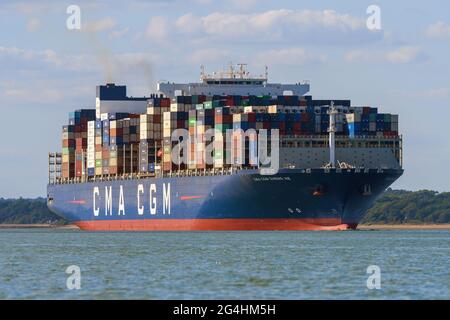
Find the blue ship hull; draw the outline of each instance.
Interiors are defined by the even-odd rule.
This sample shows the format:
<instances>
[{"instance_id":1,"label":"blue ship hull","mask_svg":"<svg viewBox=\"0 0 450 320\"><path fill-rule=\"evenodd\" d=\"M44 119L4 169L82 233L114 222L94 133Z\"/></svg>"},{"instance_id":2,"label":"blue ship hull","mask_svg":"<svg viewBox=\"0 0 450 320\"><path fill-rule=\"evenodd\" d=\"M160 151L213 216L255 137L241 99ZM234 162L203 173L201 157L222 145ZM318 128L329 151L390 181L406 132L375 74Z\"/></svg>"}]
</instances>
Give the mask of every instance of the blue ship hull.
<instances>
[{"instance_id":1,"label":"blue ship hull","mask_svg":"<svg viewBox=\"0 0 450 320\"><path fill-rule=\"evenodd\" d=\"M390 169L386 170L336 170L312 169L314 170L286 169L273 176L264 176L253 170L243 170L231 175L149 178L48 185L48 207L52 211L85 230L229 230L331 230L354 229L362 219L366 211L381 193L403 174L403 170Z\"/></svg>"}]
</instances>

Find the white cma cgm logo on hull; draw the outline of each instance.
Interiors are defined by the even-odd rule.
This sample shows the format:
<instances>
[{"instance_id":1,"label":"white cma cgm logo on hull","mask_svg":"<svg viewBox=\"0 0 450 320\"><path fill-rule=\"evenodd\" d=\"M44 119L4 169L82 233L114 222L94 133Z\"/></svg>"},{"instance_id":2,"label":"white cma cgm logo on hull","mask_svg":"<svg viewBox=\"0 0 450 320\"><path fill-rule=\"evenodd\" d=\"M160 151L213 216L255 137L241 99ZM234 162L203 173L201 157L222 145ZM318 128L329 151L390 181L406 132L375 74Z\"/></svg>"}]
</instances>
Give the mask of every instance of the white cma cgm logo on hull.
<instances>
[{"instance_id":1,"label":"white cma cgm logo on hull","mask_svg":"<svg viewBox=\"0 0 450 320\"><path fill-rule=\"evenodd\" d=\"M113 194L112 186L104 186L104 216L113 215ZM150 184L148 189L149 205L148 212L152 215L157 215L157 196L156 198L157 191L156 184ZM136 200L137 198L137 211L138 215L144 215L146 209L143 202L146 192L143 184L139 184L137 187ZM163 214L170 214L171 201L170 194L170 183L167 184L163 183ZM100 215L101 207L99 203L100 193L100 188L97 186L93 188L93 214L97 217ZM119 197L117 215L125 215L125 209L126 207L125 203L124 190L122 185L120 185L119 192Z\"/></svg>"}]
</instances>

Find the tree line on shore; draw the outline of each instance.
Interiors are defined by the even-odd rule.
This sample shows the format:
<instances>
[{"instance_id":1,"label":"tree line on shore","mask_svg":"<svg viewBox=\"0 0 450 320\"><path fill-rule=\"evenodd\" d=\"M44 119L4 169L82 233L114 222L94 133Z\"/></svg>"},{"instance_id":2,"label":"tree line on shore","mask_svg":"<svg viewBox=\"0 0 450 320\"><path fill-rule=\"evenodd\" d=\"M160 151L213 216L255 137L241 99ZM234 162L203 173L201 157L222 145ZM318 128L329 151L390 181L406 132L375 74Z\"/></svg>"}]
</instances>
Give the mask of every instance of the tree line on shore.
<instances>
[{"instance_id":1,"label":"tree line on shore","mask_svg":"<svg viewBox=\"0 0 450 320\"><path fill-rule=\"evenodd\" d=\"M374 204L368 211L362 223L371 224L394 224L417 223L450 223L450 192L446 192L440 193L435 191L425 190L418 191L394 190L388 189L383 195L378 198ZM0 198L0 224L35 224L40 223L65 224L64 220L47 209L45 198L27 199L22 198L16 199L8 199Z\"/></svg>"},{"instance_id":2,"label":"tree line on shore","mask_svg":"<svg viewBox=\"0 0 450 320\"><path fill-rule=\"evenodd\" d=\"M425 190L416 191L396 190L388 189L383 195L378 198L374 204L368 211L362 223L382 224L429 223L450 223L450 192L444 192L440 193L435 191Z\"/></svg>"}]
</instances>

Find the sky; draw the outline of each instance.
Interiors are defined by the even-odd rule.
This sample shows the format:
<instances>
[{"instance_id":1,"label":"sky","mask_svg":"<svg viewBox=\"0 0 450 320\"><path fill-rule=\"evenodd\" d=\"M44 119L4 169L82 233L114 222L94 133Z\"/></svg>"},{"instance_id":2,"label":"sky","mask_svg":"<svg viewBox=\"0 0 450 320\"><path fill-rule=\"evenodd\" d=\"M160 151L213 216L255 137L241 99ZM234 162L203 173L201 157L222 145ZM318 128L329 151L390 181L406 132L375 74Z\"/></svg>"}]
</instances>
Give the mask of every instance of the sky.
<instances>
[{"instance_id":1,"label":"sky","mask_svg":"<svg viewBox=\"0 0 450 320\"><path fill-rule=\"evenodd\" d=\"M46 196L47 170L47 153L61 149L61 126L67 122L68 112L80 108L95 108L95 86L110 81L127 85L129 96L143 96L155 91L157 81L193 82L199 79L201 63L210 72L220 69L230 63L247 63L250 71L260 75L268 65L270 82L293 83L309 79L313 98L351 99L353 105L378 107L382 112L399 114L400 130L404 140L404 174L392 187L412 190L427 189L450 192L450 141L449 137L450 107L450 1L372 1L358 0L334 1L203 0L107 1L16 1L0 0L0 198ZM67 7L72 4L80 6L81 30L69 30L66 23L68 18ZM368 30L367 21L371 14L366 11L372 4L380 8L380 30Z\"/></svg>"}]
</instances>

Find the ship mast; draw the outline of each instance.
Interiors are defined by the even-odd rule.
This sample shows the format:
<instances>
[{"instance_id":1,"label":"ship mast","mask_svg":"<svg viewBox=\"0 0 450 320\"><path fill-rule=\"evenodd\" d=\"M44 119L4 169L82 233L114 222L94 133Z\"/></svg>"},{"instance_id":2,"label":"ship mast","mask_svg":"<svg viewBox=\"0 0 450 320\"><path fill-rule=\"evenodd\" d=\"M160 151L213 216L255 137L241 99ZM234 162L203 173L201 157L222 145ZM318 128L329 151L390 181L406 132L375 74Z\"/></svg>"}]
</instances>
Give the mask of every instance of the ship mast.
<instances>
[{"instance_id":1,"label":"ship mast","mask_svg":"<svg viewBox=\"0 0 450 320\"><path fill-rule=\"evenodd\" d=\"M336 121L336 116L338 113L337 109L335 106L333 101L332 101L328 112L329 114L329 119L330 125L328 130L329 134L329 138L330 160L330 164L332 168L336 168L335 146Z\"/></svg>"}]
</instances>

